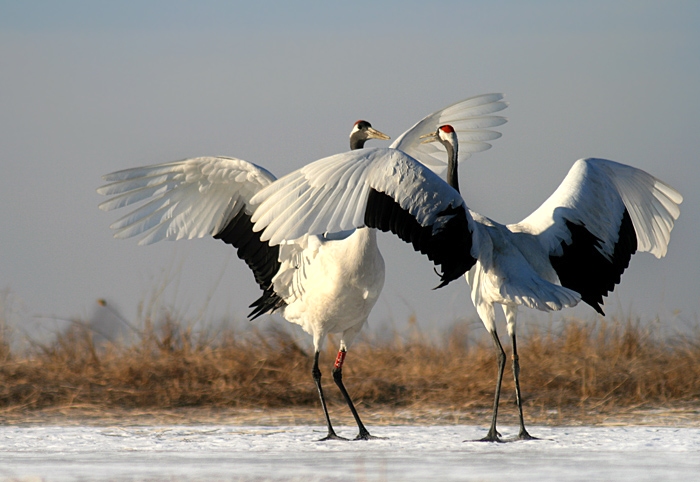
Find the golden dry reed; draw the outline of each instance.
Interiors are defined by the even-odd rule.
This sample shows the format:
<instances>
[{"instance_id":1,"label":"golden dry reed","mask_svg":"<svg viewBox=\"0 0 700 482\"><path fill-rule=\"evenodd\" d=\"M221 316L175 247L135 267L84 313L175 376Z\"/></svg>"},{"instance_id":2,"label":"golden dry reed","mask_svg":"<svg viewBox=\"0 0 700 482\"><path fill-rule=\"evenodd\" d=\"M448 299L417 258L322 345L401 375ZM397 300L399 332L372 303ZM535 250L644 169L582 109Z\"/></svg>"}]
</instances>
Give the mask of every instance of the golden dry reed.
<instances>
[{"instance_id":1,"label":"golden dry reed","mask_svg":"<svg viewBox=\"0 0 700 482\"><path fill-rule=\"evenodd\" d=\"M208 336L177 328L178 324L166 319L155 328L148 327L135 344L96 346L89 331L75 327L48 346L36 346L28 354L15 354L0 340L0 410L28 410L76 406L129 409L133 408L222 407L255 408L314 407L319 404L311 375L312 355L295 342L294 337L281 331L233 330ZM700 401L700 333L664 339L634 322L607 322L601 319L594 322L567 320L560 329L532 330L519 338L521 381L526 406L550 409L611 406L619 407ZM356 402L366 407L450 408L457 410L491 407L496 373L495 353L489 339L483 335L478 342L469 341L467 325L461 324L437 343L417 334L385 341L363 339L355 344L348 354L343 379ZM325 389L332 404L344 404L330 377L336 343L330 343L322 357ZM504 373L503 402L514 399L510 363Z\"/></svg>"}]
</instances>

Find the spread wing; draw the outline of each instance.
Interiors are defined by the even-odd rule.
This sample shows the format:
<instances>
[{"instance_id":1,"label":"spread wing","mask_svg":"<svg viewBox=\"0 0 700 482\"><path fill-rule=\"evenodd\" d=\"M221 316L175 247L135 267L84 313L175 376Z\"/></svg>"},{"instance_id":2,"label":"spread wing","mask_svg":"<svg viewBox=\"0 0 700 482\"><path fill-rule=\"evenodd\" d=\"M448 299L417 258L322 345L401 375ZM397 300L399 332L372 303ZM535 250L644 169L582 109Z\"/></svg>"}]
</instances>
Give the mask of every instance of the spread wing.
<instances>
[{"instance_id":1,"label":"spread wing","mask_svg":"<svg viewBox=\"0 0 700 482\"><path fill-rule=\"evenodd\" d=\"M679 205L683 198L675 189L640 169L607 160L590 158L577 161L554 193L536 210L520 223L508 227L511 231L529 233L536 236L545 251L563 286L581 294L581 298L602 314L602 298L620 282L620 277L629 264L631 256L638 250L661 257L666 254L671 232L680 213Z\"/></svg>"},{"instance_id":2,"label":"spread wing","mask_svg":"<svg viewBox=\"0 0 700 482\"><path fill-rule=\"evenodd\" d=\"M98 189L98 193L112 197L98 206L106 211L141 203L138 207L111 225L117 239L141 236L139 244L150 244L162 240L174 240L200 238L208 235L232 245L237 249L238 257L246 262L263 292L262 297L253 303L255 317L284 305L272 288L272 279L280 268L279 249L260 239L259 233L254 232L251 217L250 199L260 190L274 182L276 177L262 167L239 159L220 157L199 157L173 162L123 170L103 176L107 184Z\"/></svg>"},{"instance_id":3,"label":"spread wing","mask_svg":"<svg viewBox=\"0 0 700 482\"><path fill-rule=\"evenodd\" d=\"M262 231L261 239L275 245L285 240L296 239L304 235L331 234L367 226L395 234L442 267L441 279L444 284L460 276L475 263L475 256L471 254L473 222L460 195L429 169L401 151L389 148L374 148L347 152L316 161L282 178L259 192L250 200L257 206L252 218L256 231Z\"/></svg>"}]
</instances>

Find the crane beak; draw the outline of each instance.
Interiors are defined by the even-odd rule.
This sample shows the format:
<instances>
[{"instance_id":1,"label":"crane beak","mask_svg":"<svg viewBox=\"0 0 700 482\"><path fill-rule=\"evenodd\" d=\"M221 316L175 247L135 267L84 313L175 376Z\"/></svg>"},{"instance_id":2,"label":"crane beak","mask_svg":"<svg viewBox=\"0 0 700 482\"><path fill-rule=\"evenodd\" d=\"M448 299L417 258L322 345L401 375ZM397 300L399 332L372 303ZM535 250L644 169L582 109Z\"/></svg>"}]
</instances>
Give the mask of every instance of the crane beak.
<instances>
[{"instance_id":1,"label":"crane beak","mask_svg":"<svg viewBox=\"0 0 700 482\"><path fill-rule=\"evenodd\" d=\"M421 144L425 144L438 141L438 137L437 132L432 132L427 134L426 134L419 137L420 139L424 139L421 143Z\"/></svg>"},{"instance_id":2,"label":"crane beak","mask_svg":"<svg viewBox=\"0 0 700 482\"><path fill-rule=\"evenodd\" d=\"M367 130L367 138L370 139L390 140L391 138L387 135L371 127L370 126Z\"/></svg>"}]
</instances>

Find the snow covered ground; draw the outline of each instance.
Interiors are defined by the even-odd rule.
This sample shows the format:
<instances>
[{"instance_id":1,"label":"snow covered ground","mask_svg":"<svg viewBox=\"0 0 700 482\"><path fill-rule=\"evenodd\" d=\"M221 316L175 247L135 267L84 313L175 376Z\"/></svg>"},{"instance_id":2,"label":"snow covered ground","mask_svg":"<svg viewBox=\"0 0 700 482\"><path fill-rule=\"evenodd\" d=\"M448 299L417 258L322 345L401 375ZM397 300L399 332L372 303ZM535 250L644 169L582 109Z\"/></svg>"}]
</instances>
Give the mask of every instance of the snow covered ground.
<instances>
[{"instance_id":1,"label":"snow covered ground","mask_svg":"<svg viewBox=\"0 0 700 482\"><path fill-rule=\"evenodd\" d=\"M286 480L317 481L473 480L478 481L505 480L588 480L700 480L700 429L638 426L614 427L530 427L530 432L544 440L500 444L462 441L482 437L486 428L466 425L442 426L377 426L370 429L382 440L316 442L326 432L322 427L300 426L230 426L222 425L112 426L0 426L0 480L41 481L97 480L136 481ZM357 429L339 426L339 434L352 437ZM506 437L516 433L516 427L502 427Z\"/></svg>"}]
</instances>

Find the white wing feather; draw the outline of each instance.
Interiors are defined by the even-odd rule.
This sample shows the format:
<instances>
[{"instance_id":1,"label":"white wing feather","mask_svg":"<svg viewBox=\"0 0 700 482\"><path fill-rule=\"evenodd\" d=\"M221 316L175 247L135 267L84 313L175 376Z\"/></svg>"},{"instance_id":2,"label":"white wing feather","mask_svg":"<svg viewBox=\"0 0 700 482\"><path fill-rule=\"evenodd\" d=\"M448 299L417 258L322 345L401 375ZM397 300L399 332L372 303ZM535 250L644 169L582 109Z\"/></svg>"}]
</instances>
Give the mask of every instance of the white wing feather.
<instances>
[{"instance_id":1,"label":"white wing feather","mask_svg":"<svg viewBox=\"0 0 700 482\"><path fill-rule=\"evenodd\" d=\"M584 224L588 230L602 241L602 252L608 256L612 255L619 228L619 221L626 206L636 233L639 251L649 252L659 258L666 254L671 231L680 213L679 205L683 199L678 191L640 169L607 160L590 158L579 160L574 164L564 180L551 196L533 213L518 224L508 227L513 231L524 231L538 236L545 249L552 254L558 254L562 240L570 240L570 235L563 218Z\"/></svg>"},{"instance_id":2,"label":"white wing feather","mask_svg":"<svg viewBox=\"0 0 700 482\"><path fill-rule=\"evenodd\" d=\"M220 157L199 157L185 160L124 170L106 175L103 179L109 183L99 188L98 193L112 197L98 206L103 210L112 210L144 201L148 201L110 225L118 239L145 234L138 244L150 244L164 239L172 240L197 238L218 233L244 206L250 215L249 201L260 189L273 183L275 178L270 172L259 166L239 159Z\"/></svg>"},{"instance_id":3,"label":"white wing feather","mask_svg":"<svg viewBox=\"0 0 700 482\"><path fill-rule=\"evenodd\" d=\"M368 195L372 188L393 197L402 208L408 210L423 227L432 224L436 219L438 214L450 205L457 207L463 204L461 196L430 170L403 152L390 148L372 148L352 151L328 157L312 163L283 177L258 193L250 201L257 206L252 218L255 232L264 230L261 240L269 240L271 245L298 238L306 234L317 235L350 230L364 226L364 217Z\"/></svg>"},{"instance_id":4,"label":"white wing feather","mask_svg":"<svg viewBox=\"0 0 700 482\"><path fill-rule=\"evenodd\" d=\"M430 168L438 174L442 174L446 168L446 162L447 156L444 147L439 143L421 144L420 136L432 133L441 125L450 124L457 132L459 143L459 161L464 161L473 153L484 151L492 146L487 142L501 137L500 133L488 129L505 124L508 120L504 117L489 115L505 109L508 105L503 99L503 95L498 93L481 95L463 100L427 116L397 138L390 147L402 150Z\"/></svg>"}]
</instances>

